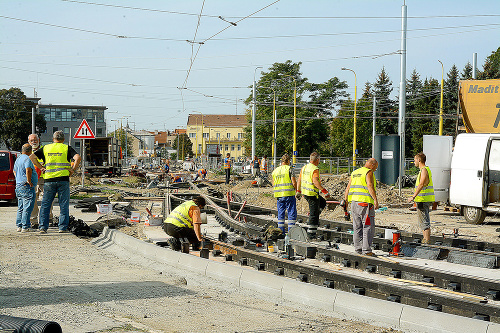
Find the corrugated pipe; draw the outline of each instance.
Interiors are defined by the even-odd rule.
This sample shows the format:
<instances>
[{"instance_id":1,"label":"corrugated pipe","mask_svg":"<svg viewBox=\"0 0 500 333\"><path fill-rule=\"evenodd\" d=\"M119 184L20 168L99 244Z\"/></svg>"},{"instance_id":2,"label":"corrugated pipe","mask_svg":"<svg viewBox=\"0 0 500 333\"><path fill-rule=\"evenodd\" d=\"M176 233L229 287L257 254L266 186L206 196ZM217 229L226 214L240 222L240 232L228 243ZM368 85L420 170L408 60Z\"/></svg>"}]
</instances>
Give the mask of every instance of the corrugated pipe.
<instances>
[{"instance_id":1,"label":"corrugated pipe","mask_svg":"<svg viewBox=\"0 0 500 333\"><path fill-rule=\"evenodd\" d=\"M62 333L62 330L59 324L55 322L33 319L24 318L8 316L4 315L0 315L0 332L23 333Z\"/></svg>"}]
</instances>

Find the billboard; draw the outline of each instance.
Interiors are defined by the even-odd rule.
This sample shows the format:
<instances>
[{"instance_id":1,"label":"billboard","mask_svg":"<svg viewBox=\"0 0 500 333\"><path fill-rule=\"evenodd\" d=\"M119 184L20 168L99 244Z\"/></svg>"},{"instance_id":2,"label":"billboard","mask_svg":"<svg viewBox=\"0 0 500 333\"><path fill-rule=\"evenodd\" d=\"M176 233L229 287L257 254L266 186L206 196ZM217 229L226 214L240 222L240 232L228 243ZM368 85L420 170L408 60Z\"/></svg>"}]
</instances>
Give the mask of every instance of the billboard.
<instances>
[{"instance_id":1,"label":"billboard","mask_svg":"<svg viewBox=\"0 0 500 333\"><path fill-rule=\"evenodd\" d=\"M459 82L459 99L465 125L467 132L476 133L500 133L500 79L494 80L464 80Z\"/></svg>"}]
</instances>

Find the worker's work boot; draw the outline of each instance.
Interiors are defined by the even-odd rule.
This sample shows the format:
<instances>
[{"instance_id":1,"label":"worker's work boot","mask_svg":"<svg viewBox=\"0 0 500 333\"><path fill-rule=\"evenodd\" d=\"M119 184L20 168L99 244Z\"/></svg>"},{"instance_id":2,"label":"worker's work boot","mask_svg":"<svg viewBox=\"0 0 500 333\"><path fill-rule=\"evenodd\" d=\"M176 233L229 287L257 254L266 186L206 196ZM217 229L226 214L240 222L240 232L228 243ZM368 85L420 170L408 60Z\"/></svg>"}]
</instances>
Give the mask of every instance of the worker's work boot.
<instances>
[{"instance_id":1,"label":"worker's work boot","mask_svg":"<svg viewBox=\"0 0 500 333\"><path fill-rule=\"evenodd\" d=\"M181 249L181 244L178 238L173 238L173 237L168 240L168 243L171 249L175 251L180 251Z\"/></svg>"}]
</instances>

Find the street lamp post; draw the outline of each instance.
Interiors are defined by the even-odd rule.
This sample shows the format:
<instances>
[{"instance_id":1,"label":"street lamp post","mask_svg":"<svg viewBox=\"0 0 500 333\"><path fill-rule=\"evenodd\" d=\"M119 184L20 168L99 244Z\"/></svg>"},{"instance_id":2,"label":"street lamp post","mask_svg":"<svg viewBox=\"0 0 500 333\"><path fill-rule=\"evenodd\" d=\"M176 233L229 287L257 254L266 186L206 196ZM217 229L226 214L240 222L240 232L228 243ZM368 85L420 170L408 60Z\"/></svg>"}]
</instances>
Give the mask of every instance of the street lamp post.
<instances>
[{"instance_id":1,"label":"street lamp post","mask_svg":"<svg viewBox=\"0 0 500 333\"><path fill-rule=\"evenodd\" d=\"M355 168L356 164L356 151L357 147L356 143L357 125L357 78L356 74L354 70L343 67L342 66L341 70L347 70L353 72L355 77L355 96L354 111L354 115L353 119L354 121L353 132L354 130L353 137L353 168Z\"/></svg>"},{"instance_id":2,"label":"street lamp post","mask_svg":"<svg viewBox=\"0 0 500 333\"><path fill-rule=\"evenodd\" d=\"M253 98L252 109L252 158L255 156L256 152L256 101L256 81L255 83L256 70L260 68L264 68L260 66L255 68L254 73L253 87L252 94Z\"/></svg>"},{"instance_id":3,"label":"street lamp post","mask_svg":"<svg viewBox=\"0 0 500 333\"><path fill-rule=\"evenodd\" d=\"M203 155L203 146L204 148L203 139L204 141L203 134L203 124L204 120L203 117L204 117L203 113L202 113L198 111L192 111L195 113L201 114L202 119L201 122L201 128L202 138L201 136L202 153ZM198 117L196 120L196 156L197 158L199 153L198 144Z\"/></svg>"},{"instance_id":4,"label":"street lamp post","mask_svg":"<svg viewBox=\"0 0 500 333\"><path fill-rule=\"evenodd\" d=\"M297 152L296 141L297 134L296 129L296 91L297 93L296 84L296 80L293 76L286 74L281 74L281 75L290 77L293 79L294 83L294 108L293 127L293 145L292 150L293 150L292 154L293 156L292 163L295 164L296 162L296 156Z\"/></svg>"},{"instance_id":5,"label":"street lamp post","mask_svg":"<svg viewBox=\"0 0 500 333\"><path fill-rule=\"evenodd\" d=\"M276 154L277 156L277 148L276 144L277 138L277 125L276 104L276 94L275 89L270 87L261 86L257 88L264 88L271 89L273 92L273 138L272 147L273 165L273 169L277 168L276 167L277 159Z\"/></svg>"},{"instance_id":6,"label":"street lamp post","mask_svg":"<svg viewBox=\"0 0 500 333\"><path fill-rule=\"evenodd\" d=\"M442 136L443 134L443 97L444 79L444 68L443 63L439 60L438 60L442 67L442 76L441 83L440 102L440 109L439 128L439 136Z\"/></svg>"}]
</instances>

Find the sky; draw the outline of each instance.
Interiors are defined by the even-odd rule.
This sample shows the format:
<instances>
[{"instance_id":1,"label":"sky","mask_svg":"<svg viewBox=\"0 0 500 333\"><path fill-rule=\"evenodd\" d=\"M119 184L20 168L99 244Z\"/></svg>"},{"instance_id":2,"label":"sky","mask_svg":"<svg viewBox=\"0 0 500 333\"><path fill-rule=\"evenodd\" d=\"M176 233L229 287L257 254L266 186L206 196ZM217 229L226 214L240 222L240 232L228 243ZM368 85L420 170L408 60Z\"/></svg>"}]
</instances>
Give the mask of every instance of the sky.
<instances>
[{"instance_id":1,"label":"sky","mask_svg":"<svg viewBox=\"0 0 500 333\"><path fill-rule=\"evenodd\" d=\"M340 70L345 67L355 71L359 96L366 81L373 82L384 67L394 86L393 96L397 97L400 78L401 18L403 0L255 0L251 1L233 0L140 0L96 0L90 1L68 0L0 0L0 90L18 86L29 97L34 97L35 89L41 104L106 105L108 131L122 120L138 130L170 130L186 128L188 114L243 114L247 107L243 102L251 93L251 83L276 62L302 62L302 76L315 83L322 83L335 76L348 83L348 94L354 95L354 73ZM441 61L446 73L454 63L461 72L476 51L480 70L486 57L500 46L500 0L463 1L459 0L407 0L407 78L415 68L422 78L441 78Z\"/></svg>"}]
</instances>

